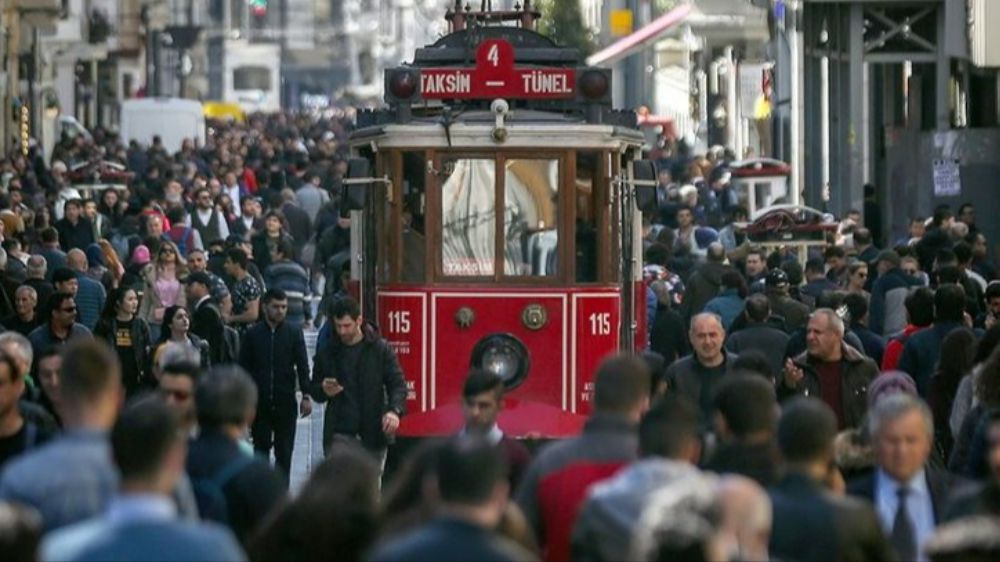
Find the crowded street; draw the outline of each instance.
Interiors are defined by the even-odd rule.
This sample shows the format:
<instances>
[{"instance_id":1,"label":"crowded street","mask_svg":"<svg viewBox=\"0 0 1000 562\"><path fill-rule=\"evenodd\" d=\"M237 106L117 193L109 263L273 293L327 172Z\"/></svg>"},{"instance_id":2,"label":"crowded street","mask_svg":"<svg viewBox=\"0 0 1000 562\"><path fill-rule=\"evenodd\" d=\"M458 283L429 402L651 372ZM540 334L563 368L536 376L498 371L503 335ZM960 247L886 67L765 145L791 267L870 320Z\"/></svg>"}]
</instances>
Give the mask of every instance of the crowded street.
<instances>
[{"instance_id":1,"label":"crowded street","mask_svg":"<svg viewBox=\"0 0 1000 562\"><path fill-rule=\"evenodd\" d=\"M160 3L1 0L0 129L0 560L14 562L137 561L874 561L1000 561L1000 228L996 178L1000 176L1000 40L986 33L1000 18L991 0L717 0L484 2L479 6L447 1Z\"/></svg>"}]
</instances>

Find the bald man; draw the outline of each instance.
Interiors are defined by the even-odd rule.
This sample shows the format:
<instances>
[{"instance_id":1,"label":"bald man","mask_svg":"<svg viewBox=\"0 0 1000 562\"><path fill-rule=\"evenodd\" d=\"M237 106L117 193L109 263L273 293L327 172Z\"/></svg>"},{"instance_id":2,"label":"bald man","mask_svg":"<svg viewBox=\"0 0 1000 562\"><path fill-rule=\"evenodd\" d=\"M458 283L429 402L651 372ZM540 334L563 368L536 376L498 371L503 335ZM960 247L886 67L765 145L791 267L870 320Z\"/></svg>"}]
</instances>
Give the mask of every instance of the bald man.
<instances>
[{"instance_id":1,"label":"bald man","mask_svg":"<svg viewBox=\"0 0 1000 562\"><path fill-rule=\"evenodd\" d=\"M105 304L106 292L102 284L86 275L88 268L88 263L86 255L82 250L72 249L67 254L67 265L76 275L79 287L75 299L78 309L78 321L89 329L93 330L99 318Z\"/></svg>"},{"instance_id":2,"label":"bald man","mask_svg":"<svg viewBox=\"0 0 1000 562\"><path fill-rule=\"evenodd\" d=\"M721 510L722 519L720 529L723 543L729 553L739 553L742 560L770 560L768 547L772 528L772 505L769 497L763 488L754 481L743 476L727 475L720 480L716 494Z\"/></svg>"},{"instance_id":3,"label":"bald man","mask_svg":"<svg viewBox=\"0 0 1000 562\"><path fill-rule=\"evenodd\" d=\"M669 391L681 394L700 406L703 416L703 421L707 423L710 418L707 414L712 411L715 388L730 369L731 364L737 359L737 355L724 349L726 333L720 317L712 313L702 313L694 316L691 321L689 335L693 354L677 361L667 370L666 377Z\"/></svg>"}]
</instances>

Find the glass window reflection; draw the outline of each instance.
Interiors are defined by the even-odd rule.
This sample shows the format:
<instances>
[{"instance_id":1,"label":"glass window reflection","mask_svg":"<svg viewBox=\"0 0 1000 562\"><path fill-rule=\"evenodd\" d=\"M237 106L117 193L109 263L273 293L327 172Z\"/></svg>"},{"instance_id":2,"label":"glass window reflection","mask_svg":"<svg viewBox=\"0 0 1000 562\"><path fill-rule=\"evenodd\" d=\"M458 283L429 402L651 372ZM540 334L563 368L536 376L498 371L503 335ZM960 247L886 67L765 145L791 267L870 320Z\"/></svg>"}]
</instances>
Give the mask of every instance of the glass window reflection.
<instances>
[{"instance_id":1,"label":"glass window reflection","mask_svg":"<svg viewBox=\"0 0 1000 562\"><path fill-rule=\"evenodd\" d=\"M442 205L442 265L444 276L494 276L496 221L495 216L496 198L495 180L496 166L493 159L448 159L443 162L441 195Z\"/></svg>"},{"instance_id":2,"label":"glass window reflection","mask_svg":"<svg viewBox=\"0 0 1000 562\"><path fill-rule=\"evenodd\" d=\"M508 159L505 166L505 199L504 220L505 274L513 276L551 276L557 274L559 160L553 159Z\"/></svg>"}]
</instances>

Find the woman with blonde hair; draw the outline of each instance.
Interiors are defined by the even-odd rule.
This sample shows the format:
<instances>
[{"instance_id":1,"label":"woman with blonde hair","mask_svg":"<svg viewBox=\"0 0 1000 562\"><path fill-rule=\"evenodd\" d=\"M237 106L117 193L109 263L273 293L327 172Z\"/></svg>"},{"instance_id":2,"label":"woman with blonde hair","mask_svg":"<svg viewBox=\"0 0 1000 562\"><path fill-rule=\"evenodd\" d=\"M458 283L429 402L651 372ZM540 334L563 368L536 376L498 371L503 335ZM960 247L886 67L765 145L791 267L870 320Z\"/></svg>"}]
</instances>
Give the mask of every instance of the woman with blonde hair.
<instances>
[{"instance_id":1,"label":"woman with blonde hair","mask_svg":"<svg viewBox=\"0 0 1000 562\"><path fill-rule=\"evenodd\" d=\"M165 312L169 306L186 306L185 292L181 280L188 273L186 263L173 242L165 240L161 244L156 256L142 271L143 289L139 316L149 323L154 340L159 339L160 332Z\"/></svg>"}]
</instances>

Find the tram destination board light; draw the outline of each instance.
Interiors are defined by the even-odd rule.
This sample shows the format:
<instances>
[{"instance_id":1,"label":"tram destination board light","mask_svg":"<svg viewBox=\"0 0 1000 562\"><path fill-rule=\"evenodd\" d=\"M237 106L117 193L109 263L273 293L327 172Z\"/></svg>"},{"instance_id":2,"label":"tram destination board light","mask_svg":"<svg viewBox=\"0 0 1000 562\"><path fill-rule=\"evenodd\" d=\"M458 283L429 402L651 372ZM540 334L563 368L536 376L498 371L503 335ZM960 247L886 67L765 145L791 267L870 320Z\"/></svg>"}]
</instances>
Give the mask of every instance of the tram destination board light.
<instances>
[{"instance_id":1,"label":"tram destination board light","mask_svg":"<svg viewBox=\"0 0 1000 562\"><path fill-rule=\"evenodd\" d=\"M476 51L476 63L474 68L420 68L419 92L422 99L567 99L576 97L576 70L571 68L515 67L514 48L505 40L493 39L481 42ZM390 82L390 93L399 98L404 99L409 96L399 96ZM393 78L405 71L400 70Z\"/></svg>"}]
</instances>

